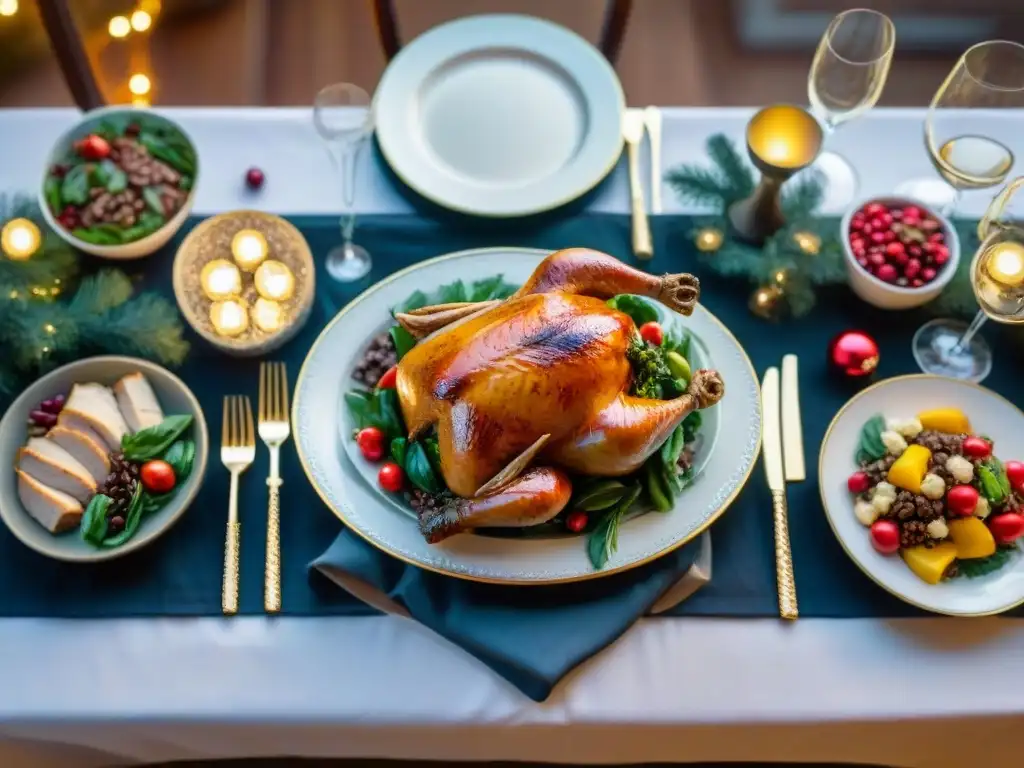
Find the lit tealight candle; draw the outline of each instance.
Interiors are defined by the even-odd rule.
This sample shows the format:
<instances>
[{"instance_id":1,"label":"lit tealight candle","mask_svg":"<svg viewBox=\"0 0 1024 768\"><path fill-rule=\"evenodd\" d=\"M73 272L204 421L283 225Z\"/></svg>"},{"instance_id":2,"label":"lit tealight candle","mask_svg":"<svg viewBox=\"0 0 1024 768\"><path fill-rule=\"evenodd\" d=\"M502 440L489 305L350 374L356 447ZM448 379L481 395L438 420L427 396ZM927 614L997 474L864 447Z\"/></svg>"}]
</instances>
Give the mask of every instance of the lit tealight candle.
<instances>
[{"instance_id":1,"label":"lit tealight candle","mask_svg":"<svg viewBox=\"0 0 1024 768\"><path fill-rule=\"evenodd\" d=\"M280 261L272 260L267 260L256 270L254 281L257 291L262 297L276 301L285 301L293 296L295 285L295 278L290 269Z\"/></svg>"},{"instance_id":2,"label":"lit tealight candle","mask_svg":"<svg viewBox=\"0 0 1024 768\"><path fill-rule=\"evenodd\" d=\"M36 224L29 219L17 218L7 222L0 231L0 247L9 259L16 261L23 261L32 257L39 249L42 239L40 230Z\"/></svg>"},{"instance_id":3,"label":"lit tealight candle","mask_svg":"<svg viewBox=\"0 0 1024 768\"><path fill-rule=\"evenodd\" d=\"M230 337L238 336L248 328L249 320L245 305L235 299L215 302L210 306L210 320L216 332L220 335Z\"/></svg>"},{"instance_id":4,"label":"lit tealight candle","mask_svg":"<svg viewBox=\"0 0 1024 768\"><path fill-rule=\"evenodd\" d=\"M280 329L284 323L284 311L282 305L275 301L262 298L258 298L251 309L252 320L255 326L264 332L271 333Z\"/></svg>"},{"instance_id":5,"label":"lit tealight candle","mask_svg":"<svg viewBox=\"0 0 1024 768\"><path fill-rule=\"evenodd\" d=\"M994 281L1002 286L1009 288L1017 288L1024 285L1024 246L1014 242L1003 242L993 246L987 255L985 265L988 276Z\"/></svg>"},{"instance_id":6,"label":"lit tealight candle","mask_svg":"<svg viewBox=\"0 0 1024 768\"><path fill-rule=\"evenodd\" d=\"M244 229L235 234L231 243L231 251L234 259L240 268L249 272L255 271L260 264L264 262L268 254L268 244L263 234L256 230Z\"/></svg>"},{"instance_id":7,"label":"lit tealight candle","mask_svg":"<svg viewBox=\"0 0 1024 768\"><path fill-rule=\"evenodd\" d=\"M212 301L220 301L237 296L241 293L242 287L241 273L236 265L225 259L215 259L206 264L201 271L200 280L204 292Z\"/></svg>"}]
</instances>

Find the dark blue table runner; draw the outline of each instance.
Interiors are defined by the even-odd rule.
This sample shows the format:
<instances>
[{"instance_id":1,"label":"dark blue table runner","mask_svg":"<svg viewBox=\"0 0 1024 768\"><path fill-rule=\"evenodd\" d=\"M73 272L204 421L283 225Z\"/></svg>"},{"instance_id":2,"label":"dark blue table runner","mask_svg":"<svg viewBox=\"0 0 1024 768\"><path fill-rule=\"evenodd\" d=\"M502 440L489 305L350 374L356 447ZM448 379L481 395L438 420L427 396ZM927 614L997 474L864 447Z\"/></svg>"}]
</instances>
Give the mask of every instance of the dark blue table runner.
<instances>
[{"instance_id":1,"label":"dark blue table runner","mask_svg":"<svg viewBox=\"0 0 1024 768\"><path fill-rule=\"evenodd\" d=\"M871 332L881 343L880 377L916 371L909 348L912 331L928 317L922 312L888 314L867 307L845 289L830 289L810 317L774 326L752 316L746 307L749 287L700 271L689 236L692 223L686 216L652 218L656 257L647 267L653 272L694 271L702 278L703 303L727 324L747 350L759 373L790 351L800 354L803 415L810 478L789 488L794 562L803 617L879 617L921 615L871 583L843 554L823 517L816 480L816 451L831 416L856 389L827 375L825 357L828 340L841 329L855 327ZM3 528L0 537L0 616L97 617L219 614L222 557L228 478L214 449L202 492L178 525L154 545L108 564L82 566L52 562L24 547ZM342 287L320 273L317 304L306 328L275 357L287 361L292 379L321 328L337 310L377 279L422 259L466 248L512 244L549 249L587 245L631 261L629 217L616 215L584 214L557 221L509 223L468 228L412 216L370 216L361 218L357 238L374 255L374 272L361 283ZM759 467L733 508L713 527L714 563L712 583L670 613L681 615L773 616L776 605L770 498ZM307 577L306 565L330 546L341 526L308 484L291 445L282 454L283 613L294 615L365 615L371 611L325 580ZM258 361L227 358L193 336L193 354L179 372L201 400L216 443L222 396L231 393L256 394ZM267 452L258 450L256 463L242 479L241 614L262 614ZM996 351L995 367L986 385L1020 403L1021 344L999 326L983 330ZM136 267L146 288L171 296L171 265L175 249L194 219L170 246ZM292 219L303 230L319 262L339 236L336 218L300 217Z\"/></svg>"}]
</instances>

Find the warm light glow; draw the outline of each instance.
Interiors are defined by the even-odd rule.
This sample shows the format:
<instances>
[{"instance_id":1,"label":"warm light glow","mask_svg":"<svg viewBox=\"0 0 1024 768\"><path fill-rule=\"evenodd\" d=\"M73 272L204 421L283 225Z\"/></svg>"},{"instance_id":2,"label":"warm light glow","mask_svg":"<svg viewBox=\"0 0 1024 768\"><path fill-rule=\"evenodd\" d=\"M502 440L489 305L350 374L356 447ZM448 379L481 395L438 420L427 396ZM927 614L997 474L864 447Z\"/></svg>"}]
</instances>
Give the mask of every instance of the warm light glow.
<instances>
[{"instance_id":1,"label":"warm light glow","mask_svg":"<svg viewBox=\"0 0 1024 768\"><path fill-rule=\"evenodd\" d=\"M251 312L254 325L262 331L270 333L275 332L281 328L284 323L284 311L282 305L278 302L259 297L253 306Z\"/></svg>"},{"instance_id":2,"label":"warm light glow","mask_svg":"<svg viewBox=\"0 0 1024 768\"><path fill-rule=\"evenodd\" d=\"M118 38L124 38L131 32L131 25L127 17L121 16L111 18L108 27L108 31L111 37Z\"/></svg>"},{"instance_id":3,"label":"warm light glow","mask_svg":"<svg viewBox=\"0 0 1024 768\"><path fill-rule=\"evenodd\" d=\"M761 162L779 169L796 170L809 164L815 157L820 149L822 138L821 128L816 121L806 110L790 105L774 105L761 110L751 119L747 129L747 141L749 149Z\"/></svg>"},{"instance_id":4,"label":"warm light glow","mask_svg":"<svg viewBox=\"0 0 1024 768\"><path fill-rule=\"evenodd\" d=\"M697 248L703 252L709 252L714 251L721 247L723 240L723 235L721 231L713 228L708 228L700 231L697 236L696 241Z\"/></svg>"},{"instance_id":5,"label":"warm light glow","mask_svg":"<svg viewBox=\"0 0 1024 768\"><path fill-rule=\"evenodd\" d=\"M131 14L130 24L133 29L138 32L144 32L151 28L152 22L152 18L150 14L142 10L138 10Z\"/></svg>"},{"instance_id":6,"label":"warm light glow","mask_svg":"<svg viewBox=\"0 0 1024 768\"><path fill-rule=\"evenodd\" d=\"M286 265L278 261L268 259L256 270L254 281L257 291L262 297L278 301L284 301L290 298L294 294L295 280L294 275Z\"/></svg>"},{"instance_id":7,"label":"warm light glow","mask_svg":"<svg viewBox=\"0 0 1024 768\"><path fill-rule=\"evenodd\" d=\"M53 324L49 323L45 323L43 327L44 332L48 334L52 335L56 332L56 328Z\"/></svg>"},{"instance_id":8,"label":"warm light glow","mask_svg":"<svg viewBox=\"0 0 1024 768\"><path fill-rule=\"evenodd\" d=\"M820 237L813 233L801 231L802 232L796 232L793 236L794 241L803 252L810 254L817 254L820 249L821 241Z\"/></svg>"},{"instance_id":9,"label":"warm light glow","mask_svg":"<svg viewBox=\"0 0 1024 768\"><path fill-rule=\"evenodd\" d=\"M210 319L216 333L223 336L233 337L237 336L246 330L248 326L248 314L244 305L239 300L231 299L226 301L214 302L210 308Z\"/></svg>"},{"instance_id":10,"label":"warm light glow","mask_svg":"<svg viewBox=\"0 0 1024 768\"><path fill-rule=\"evenodd\" d=\"M264 235L258 231L244 228L234 235L231 242L231 251L235 261L242 269L248 272L254 272L267 256L269 248Z\"/></svg>"},{"instance_id":11,"label":"warm light glow","mask_svg":"<svg viewBox=\"0 0 1024 768\"><path fill-rule=\"evenodd\" d=\"M32 257L39 249L41 242L41 232L35 223L27 219L21 218L8 221L0 232L0 248L9 259L16 261L23 261Z\"/></svg>"},{"instance_id":12,"label":"warm light glow","mask_svg":"<svg viewBox=\"0 0 1024 768\"><path fill-rule=\"evenodd\" d=\"M17 13L19 6L18 0L0 0L0 16L8 17L13 16Z\"/></svg>"},{"instance_id":13,"label":"warm light glow","mask_svg":"<svg viewBox=\"0 0 1024 768\"><path fill-rule=\"evenodd\" d=\"M212 300L219 301L231 298L240 295L242 288L241 274L236 266L225 259L215 259L204 266L201 272L200 281L204 293Z\"/></svg>"},{"instance_id":14,"label":"warm light glow","mask_svg":"<svg viewBox=\"0 0 1024 768\"><path fill-rule=\"evenodd\" d=\"M147 97L143 96L135 96L132 100L132 106L139 108L146 108L150 106L150 101Z\"/></svg>"},{"instance_id":15,"label":"warm light glow","mask_svg":"<svg viewBox=\"0 0 1024 768\"><path fill-rule=\"evenodd\" d=\"M143 96L149 93L151 86L150 78L144 74L140 73L135 73L129 80L128 86L131 93L137 96Z\"/></svg>"},{"instance_id":16,"label":"warm light glow","mask_svg":"<svg viewBox=\"0 0 1024 768\"><path fill-rule=\"evenodd\" d=\"M986 259L986 271L992 280L1006 287L1016 288L1024 285L1024 247L1015 242L1003 242L992 247Z\"/></svg>"}]
</instances>

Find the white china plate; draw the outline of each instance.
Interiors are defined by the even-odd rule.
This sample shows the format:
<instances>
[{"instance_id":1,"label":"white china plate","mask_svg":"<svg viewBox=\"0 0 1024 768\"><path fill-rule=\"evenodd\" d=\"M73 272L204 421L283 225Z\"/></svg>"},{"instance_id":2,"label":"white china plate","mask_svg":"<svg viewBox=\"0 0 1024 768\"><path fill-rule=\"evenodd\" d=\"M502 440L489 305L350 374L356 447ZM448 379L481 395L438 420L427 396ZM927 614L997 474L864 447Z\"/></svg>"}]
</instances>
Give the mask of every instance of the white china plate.
<instances>
[{"instance_id":1,"label":"white china plate","mask_svg":"<svg viewBox=\"0 0 1024 768\"><path fill-rule=\"evenodd\" d=\"M422 568L471 580L508 583L537 584L586 579L625 570L663 555L698 535L729 506L748 478L760 449L761 421L758 384L752 365L736 338L712 315L700 306L690 318L662 318L667 323L678 323L693 334L692 355L700 366L719 369L727 387L724 403L705 411L695 481L681 496L676 509L666 514L650 513L623 523L616 552L604 569L596 573L587 557L584 537L512 538L462 534L432 546L423 540L413 516L399 500L379 490L375 481L379 466L365 461L355 450L351 435L355 427L341 398L355 384L350 377L368 341L391 326L390 309L417 290L430 291L457 278L469 282L502 274L509 283L522 284L548 252L534 249L488 248L461 252L426 261L399 272L364 292L328 324L308 355L296 382L293 417L299 456L308 478L326 504L349 528L386 553Z\"/></svg>"},{"instance_id":2,"label":"white china plate","mask_svg":"<svg viewBox=\"0 0 1024 768\"><path fill-rule=\"evenodd\" d=\"M430 30L405 46L386 69L374 98L376 133L383 155L397 176L420 195L446 208L473 215L493 217L522 216L552 209L574 200L597 185L612 170L622 150L620 123L625 106L623 91L612 66L591 44L567 29L541 19L514 15L488 15L458 19Z\"/></svg>"},{"instance_id":3,"label":"white china plate","mask_svg":"<svg viewBox=\"0 0 1024 768\"><path fill-rule=\"evenodd\" d=\"M921 374L897 377L879 382L855 396L838 412L825 435L819 457L820 488L826 516L842 547L864 573L886 590L914 606L937 613L960 616L979 616L999 613L1024 603L1024 553L995 573L976 578L955 578L932 586L918 578L897 555L883 556L871 547L867 529L853 515L853 499L847 488L847 479L856 467L854 458L863 424L877 413L894 418L908 418L923 410L945 406L960 407L968 417L975 432L989 436L994 440L996 455L1005 460L1024 458L1024 413L1006 399L978 385L946 378Z\"/></svg>"}]
</instances>

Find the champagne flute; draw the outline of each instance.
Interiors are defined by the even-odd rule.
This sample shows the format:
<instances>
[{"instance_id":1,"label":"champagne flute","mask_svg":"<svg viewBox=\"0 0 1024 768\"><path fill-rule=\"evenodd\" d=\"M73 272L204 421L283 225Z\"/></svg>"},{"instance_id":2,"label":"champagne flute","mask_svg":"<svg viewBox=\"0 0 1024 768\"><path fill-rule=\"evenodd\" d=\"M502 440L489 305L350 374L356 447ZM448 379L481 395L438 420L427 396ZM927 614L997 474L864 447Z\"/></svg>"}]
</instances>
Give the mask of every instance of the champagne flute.
<instances>
[{"instance_id":1,"label":"champagne flute","mask_svg":"<svg viewBox=\"0 0 1024 768\"><path fill-rule=\"evenodd\" d=\"M949 215L955 209L963 190L982 189L996 186L1004 182L1014 162L1013 154L1006 146L1020 136L1020 119L1001 119L974 112L963 114L963 110L1011 109L1024 107L1024 45L1008 41L996 40L976 44L964 53L935 94L928 110L925 122L925 140L930 159L942 179L932 177L905 182L897 188L897 194L916 199Z\"/></svg>"},{"instance_id":2,"label":"champagne flute","mask_svg":"<svg viewBox=\"0 0 1024 768\"><path fill-rule=\"evenodd\" d=\"M827 137L841 124L860 116L875 105L881 96L891 64L896 37L894 24L886 15L869 9L852 9L839 14L831 21L820 42L810 68L808 80L808 93L812 111L822 124ZM823 174L827 181L825 208L832 210L847 206L853 200L857 186L856 175L850 163L836 153L824 152L811 167Z\"/></svg>"},{"instance_id":3,"label":"champagne flute","mask_svg":"<svg viewBox=\"0 0 1024 768\"><path fill-rule=\"evenodd\" d=\"M331 160L342 181L343 213L341 220L342 243L331 249L327 256L326 267L328 274L338 282L351 282L364 277L372 267L372 258L368 251L353 241L356 220L355 203L357 167L361 150L373 129L373 119L369 96L364 89L349 83L335 83L319 91L315 98L313 120L317 132L324 141Z\"/></svg>"},{"instance_id":4,"label":"champagne flute","mask_svg":"<svg viewBox=\"0 0 1024 768\"><path fill-rule=\"evenodd\" d=\"M944 319L933 320L920 328L913 338L913 354L924 372L979 382L991 372L992 350L978 332L988 319L1007 324L1024 324L1024 229L1003 221L1003 214L1011 198L1024 183L1024 177L1018 177L1001 191L993 200L978 227L979 246L970 266L970 280L981 309L970 324Z\"/></svg>"}]
</instances>

